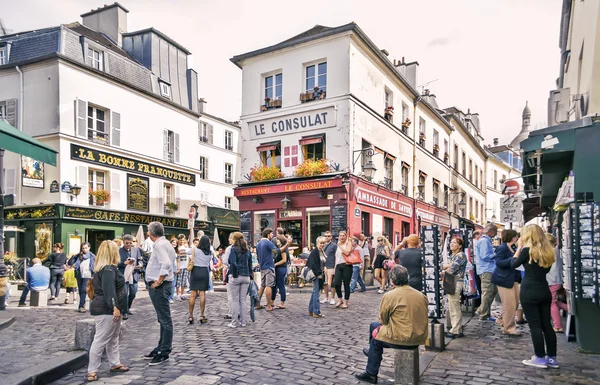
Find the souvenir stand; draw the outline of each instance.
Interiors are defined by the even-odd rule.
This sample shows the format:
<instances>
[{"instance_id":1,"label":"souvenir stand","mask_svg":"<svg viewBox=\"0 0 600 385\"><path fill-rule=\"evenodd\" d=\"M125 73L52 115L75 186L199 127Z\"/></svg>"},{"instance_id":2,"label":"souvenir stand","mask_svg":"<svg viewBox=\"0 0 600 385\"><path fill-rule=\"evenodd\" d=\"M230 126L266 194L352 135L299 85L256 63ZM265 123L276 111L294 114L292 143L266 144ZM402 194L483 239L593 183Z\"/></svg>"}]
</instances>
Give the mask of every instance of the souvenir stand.
<instances>
[{"instance_id":1,"label":"souvenir stand","mask_svg":"<svg viewBox=\"0 0 600 385\"><path fill-rule=\"evenodd\" d=\"M421 227L421 239L423 251L423 292L427 297L429 302L428 309L428 314L431 321L429 335L429 343L425 345L427 349L441 351L445 348L444 333L444 326L438 322L438 319L444 317L443 294L441 274L443 259L440 255L442 248L442 240L440 236L440 231L437 225Z\"/></svg>"}]
</instances>

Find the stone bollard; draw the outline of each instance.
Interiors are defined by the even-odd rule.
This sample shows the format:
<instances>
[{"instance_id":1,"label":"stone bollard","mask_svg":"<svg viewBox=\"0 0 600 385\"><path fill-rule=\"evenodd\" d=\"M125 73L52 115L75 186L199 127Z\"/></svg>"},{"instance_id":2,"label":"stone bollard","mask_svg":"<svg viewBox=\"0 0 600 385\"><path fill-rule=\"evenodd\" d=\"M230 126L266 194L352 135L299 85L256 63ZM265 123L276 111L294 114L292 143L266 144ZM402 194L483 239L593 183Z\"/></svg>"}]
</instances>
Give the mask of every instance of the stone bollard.
<instances>
[{"instance_id":1,"label":"stone bollard","mask_svg":"<svg viewBox=\"0 0 600 385\"><path fill-rule=\"evenodd\" d=\"M45 307L47 306L48 298L48 290L46 289L47 290L37 291L30 291L30 306L33 307Z\"/></svg>"},{"instance_id":2,"label":"stone bollard","mask_svg":"<svg viewBox=\"0 0 600 385\"><path fill-rule=\"evenodd\" d=\"M420 372L419 359L419 349L418 348L407 350L401 349L397 349L395 355L395 379L394 384L405 385L415 385L419 383Z\"/></svg>"},{"instance_id":3,"label":"stone bollard","mask_svg":"<svg viewBox=\"0 0 600 385\"><path fill-rule=\"evenodd\" d=\"M438 323L429 323L429 337L425 345L427 350L432 350L440 352L445 349L445 337L444 324Z\"/></svg>"},{"instance_id":4,"label":"stone bollard","mask_svg":"<svg viewBox=\"0 0 600 385\"><path fill-rule=\"evenodd\" d=\"M364 276L363 280L365 284L365 286L373 286L373 282L374 280L373 275L373 271L372 271L368 269L364 271Z\"/></svg>"},{"instance_id":5,"label":"stone bollard","mask_svg":"<svg viewBox=\"0 0 600 385\"><path fill-rule=\"evenodd\" d=\"M95 319L84 319L76 322L75 337L75 350L84 350L89 351L94 338L95 330Z\"/></svg>"}]
</instances>

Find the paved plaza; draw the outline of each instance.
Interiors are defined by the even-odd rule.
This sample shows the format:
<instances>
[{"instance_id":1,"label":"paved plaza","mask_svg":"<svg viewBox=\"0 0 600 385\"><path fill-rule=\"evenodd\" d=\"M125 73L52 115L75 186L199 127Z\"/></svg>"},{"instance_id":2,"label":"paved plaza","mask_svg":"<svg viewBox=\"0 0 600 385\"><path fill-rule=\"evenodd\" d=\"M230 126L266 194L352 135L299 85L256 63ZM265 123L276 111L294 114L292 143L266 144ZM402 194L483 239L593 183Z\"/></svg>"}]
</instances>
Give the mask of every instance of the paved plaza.
<instances>
[{"instance_id":1,"label":"paved plaza","mask_svg":"<svg viewBox=\"0 0 600 385\"><path fill-rule=\"evenodd\" d=\"M354 373L364 370L366 359L360 349L367 344L368 323L377 319L380 296L374 290L352 294L349 310L339 310L330 305L323 305L324 319L315 319L306 315L310 288L290 292L287 303L288 309L268 313L264 310L257 311L257 321L242 329L231 330L224 319L226 299L225 292L209 293L207 305L208 324L187 325L187 302L176 301L172 308L175 328L173 353L169 362L152 368L140 357L152 349L158 338L158 325L146 292L142 291L133 309L135 314L126 322L121 341L121 361L132 369L126 374L111 375L107 363L103 363L97 384L339 384L361 384L352 377ZM559 356L561 370L543 370L525 367L519 362L533 353L526 327L522 338L503 337L496 325L466 317L466 337L449 343L446 350L439 354L421 349L422 384L600 384L600 356L579 354L574 343L566 343L559 334ZM60 363L62 354L72 349L75 321L91 317L64 306L52 305L43 309L13 309L16 303L10 302L11 310L5 313L17 317L13 324L0 331L0 337L4 344L0 353L0 376L16 372L48 360ZM380 384L393 384L393 353L386 350L379 380ZM86 383L83 368L53 383L61 385L73 385Z\"/></svg>"}]
</instances>

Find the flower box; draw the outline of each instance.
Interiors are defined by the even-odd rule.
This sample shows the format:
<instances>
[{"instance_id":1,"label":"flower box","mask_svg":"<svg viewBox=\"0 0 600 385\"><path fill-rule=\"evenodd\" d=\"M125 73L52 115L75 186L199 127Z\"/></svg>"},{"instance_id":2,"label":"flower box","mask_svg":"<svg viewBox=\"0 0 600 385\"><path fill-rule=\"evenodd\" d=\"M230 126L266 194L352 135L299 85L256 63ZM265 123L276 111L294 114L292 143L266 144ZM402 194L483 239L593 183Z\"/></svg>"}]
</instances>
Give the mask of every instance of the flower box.
<instances>
[{"instance_id":1,"label":"flower box","mask_svg":"<svg viewBox=\"0 0 600 385\"><path fill-rule=\"evenodd\" d=\"M95 198L96 200L96 205L101 206L102 206L110 201L110 195L109 191L102 189L95 190L91 189L89 191L89 195Z\"/></svg>"},{"instance_id":2,"label":"flower box","mask_svg":"<svg viewBox=\"0 0 600 385\"><path fill-rule=\"evenodd\" d=\"M309 177L324 174L329 171L329 167L327 159L323 159L317 160L308 159L296 167L295 176L302 177Z\"/></svg>"},{"instance_id":3,"label":"flower box","mask_svg":"<svg viewBox=\"0 0 600 385\"><path fill-rule=\"evenodd\" d=\"M277 166L272 166L256 165L250 169L250 181L257 182L277 179L281 178L285 175L281 171Z\"/></svg>"}]
</instances>

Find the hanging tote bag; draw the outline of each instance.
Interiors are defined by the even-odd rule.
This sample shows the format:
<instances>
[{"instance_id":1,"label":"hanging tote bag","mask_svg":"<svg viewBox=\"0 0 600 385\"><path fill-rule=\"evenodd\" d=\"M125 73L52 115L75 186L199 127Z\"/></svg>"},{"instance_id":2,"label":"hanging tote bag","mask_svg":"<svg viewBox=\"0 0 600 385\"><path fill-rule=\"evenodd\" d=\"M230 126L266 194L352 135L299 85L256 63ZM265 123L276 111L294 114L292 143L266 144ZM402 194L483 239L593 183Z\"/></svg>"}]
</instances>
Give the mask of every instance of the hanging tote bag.
<instances>
[{"instance_id":1,"label":"hanging tote bag","mask_svg":"<svg viewBox=\"0 0 600 385\"><path fill-rule=\"evenodd\" d=\"M353 249L350 254L351 255L345 256L344 255L345 262L347 265L351 265L358 264L362 263L361 251L357 249Z\"/></svg>"},{"instance_id":2,"label":"hanging tote bag","mask_svg":"<svg viewBox=\"0 0 600 385\"><path fill-rule=\"evenodd\" d=\"M443 288L445 293L447 294L454 295L456 291L456 277L455 275L444 272L443 275Z\"/></svg>"}]
</instances>

